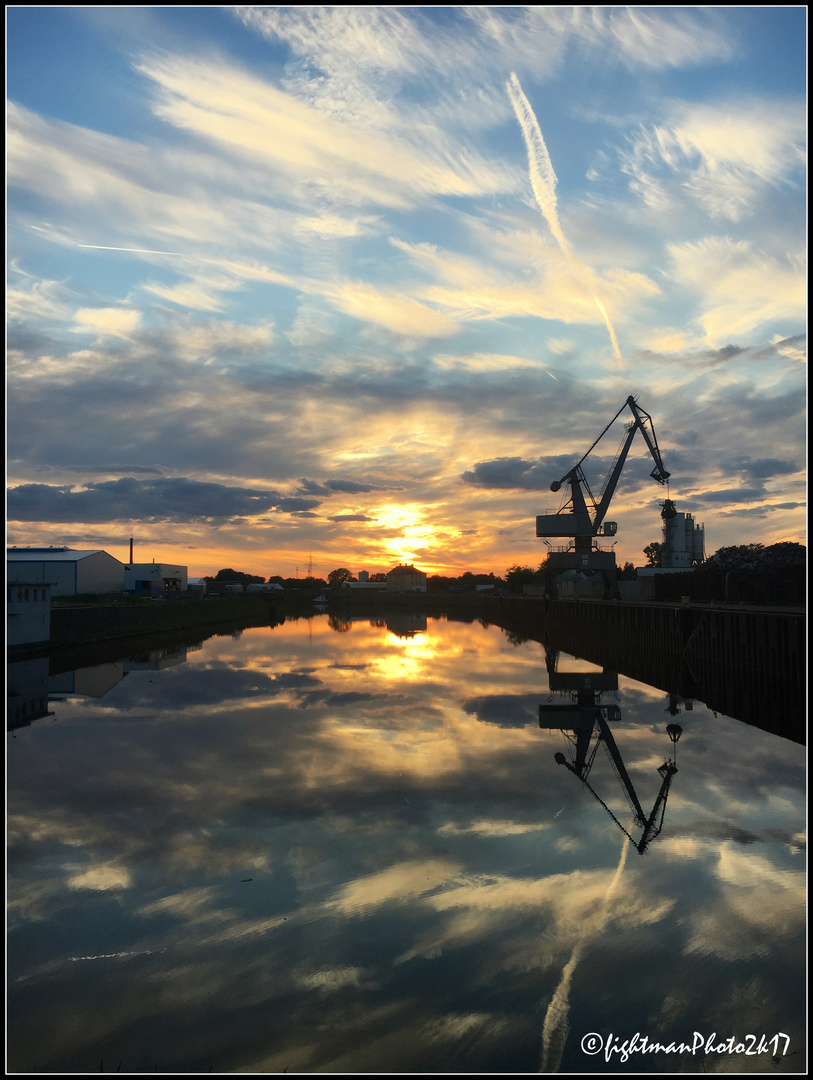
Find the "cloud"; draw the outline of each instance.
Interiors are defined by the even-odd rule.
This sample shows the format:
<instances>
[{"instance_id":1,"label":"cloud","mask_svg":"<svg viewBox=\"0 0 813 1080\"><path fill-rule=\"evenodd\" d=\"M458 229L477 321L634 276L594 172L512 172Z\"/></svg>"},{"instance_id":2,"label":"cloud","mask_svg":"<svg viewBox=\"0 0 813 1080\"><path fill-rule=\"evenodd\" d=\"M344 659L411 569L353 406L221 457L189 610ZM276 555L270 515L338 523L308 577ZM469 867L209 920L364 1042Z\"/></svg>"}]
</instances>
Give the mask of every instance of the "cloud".
<instances>
[{"instance_id":1,"label":"cloud","mask_svg":"<svg viewBox=\"0 0 813 1080\"><path fill-rule=\"evenodd\" d=\"M163 121L192 133L232 155L238 154L268 169L277 187L292 181L310 181L330 203L341 201L350 206L365 204L403 210L437 196L472 196L504 191L513 185L510 173L497 164L491 164L474 154L451 154L421 137L422 129L418 127L414 135L385 133L359 121L326 115L311 104L225 63L177 58L146 58L138 70L154 82L156 93L154 111Z\"/></svg>"},{"instance_id":2,"label":"cloud","mask_svg":"<svg viewBox=\"0 0 813 1080\"><path fill-rule=\"evenodd\" d=\"M592 6L571 8L539 7L520 8L468 7L465 14L475 26L482 45L480 52L492 53L503 68L523 69L536 78L554 78L568 57L572 55L576 63L595 65L618 64L630 69L670 69L729 59L734 55L734 45L717 13L678 9L604 8Z\"/></svg>"},{"instance_id":3,"label":"cloud","mask_svg":"<svg viewBox=\"0 0 813 1080\"><path fill-rule=\"evenodd\" d=\"M56 486L39 484L23 484L8 491L8 513L10 519L20 521L85 522L103 522L115 520L140 520L148 522L175 521L224 521L243 516L255 517L275 509L285 512L302 509L311 509L319 503L315 500L286 499L277 492L232 487L182 478L166 478L147 480L126 477L118 480L87 484L83 490L77 490L71 485Z\"/></svg>"},{"instance_id":4,"label":"cloud","mask_svg":"<svg viewBox=\"0 0 813 1080\"><path fill-rule=\"evenodd\" d=\"M506 457L476 463L473 470L464 472L461 477L465 483L480 487L489 488L519 489L537 491L543 490L550 491L551 482L558 479L573 466L573 459L563 455L555 457L531 461L516 457ZM599 466L599 458L595 464Z\"/></svg>"},{"instance_id":5,"label":"cloud","mask_svg":"<svg viewBox=\"0 0 813 1080\"><path fill-rule=\"evenodd\" d=\"M465 713L474 715L478 721L506 728L518 728L537 723L538 717L539 695L493 694L470 699L462 703Z\"/></svg>"},{"instance_id":6,"label":"cloud","mask_svg":"<svg viewBox=\"0 0 813 1080\"><path fill-rule=\"evenodd\" d=\"M510 254L511 270L493 266L493 249L482 260L443 251L435 245L391 241L418 266L433 275L437 284L412 286L414 293L460 322L526 316L577 324L606 325L606 319L596 301L597 289L617 319L630 320L647 302L661 294L658 285L645 275L619 268L598 273L537 236L519 242L516 238L502 237L492 230L481 239L485 245L503 243Z\"/></svg>"},{"instance_id":7,"label":"cloud","mask_svg":"<svg viewBox=\"0 0 813 1080\"><path fill-rule=\"evenodd\" d=\"M74 318L76 332L86 332L90 331L102 337L110 335L128 339L141 323L141 312L132 309L110 308L84 308L76 311Z\"/></svg>"},{"instance_id":8,"label":"cloud","mask_svg":"<svg viewBox=\"0 0 813 1080\"><path fill-rule=\"evenodd\" d=\"M279 512L287 513L311 511L320 505L320 500L294 497L280 499L274 509Z\"/></svg>"},{"instance_id":9,"label":"cloud","mask_svg":"<svg viewBox=\"0 0 813 1080\"><path fill-rule=\"evenodd\" d=\"M437 366L446 370L465 370L475 372L503 372L513 369L547 370L536 360L522 357L489 353L477 353L470 355L455 355L437 354L433 357L433 361Z\"/></svg>"},{"instance_id":10,"label":"cloud","mask_svg":"<svg viewBox=\"0 0 813 1080\"><path fill-rule=\"evenodd\" d=\"M399 295L385 295L372 285L362 282L346 282L333 288L325 286L324 293L342 312L382 327L394 333L418 337L447 337L455 333L458 328L455 321L416 300Z\"/></svg>"},{"instance_id":11,"label":"cloud","mask_svg":"<svg viewBox=\"0 0 813 1080\"><path fill-rule=\"evenodd\" d=\"M736 241L722 237L710 236L700 240L669 244L668 250L673 266L671 276L677 284L698 295L702 309L697 319L710 346L716 348L724 341L744 337L767 325L781 321L796 322L805 318L807 294L804 252L800 251L780 257L757 251L749 241Z\"/></svg>"},{"instance_id":12,"label":"cloud","mask_svg":"<svg viewBox=\"0 0 813 1080\"><path fill-rule=\"evenodd\" d=\"M767 189L803 184L805 159L806 127L803 104L793 101L770 101L753 99L713 104L673 102L663 123L649 128L640 128L631 141L631 148L622 161L622 169L631 176L631 187L653 208L673 207L687 196L701 206L709 216L738 222L755 211Z\"/></svg>"},{"instance_id":13,"label":"cloud","mask_svg":"<svg viewBox=\"0 0 813 1080\"><path fill-rule=\"evenodd\" d=\"M41 279L12 264L9 273L9 282L6 293L6 309L8 321L27 319L45 320L49 322L69 320L71 316L70 302L75 299L75 295L63 282L51 279Z\"/></svg>"},{"instance_id":14,"label":"cloud","mask_svg":"<svg viewBox=\"0 0 813 1080\"><path fill-rule=\"evenodd\" d=\"M752 459L743 454L720 461L720 467L726 473L740 473L743 477L754 480L769 480L774 477L793 474L802 470L804 466L801 462L771 458Z\"/></svg>"}]
</instances>

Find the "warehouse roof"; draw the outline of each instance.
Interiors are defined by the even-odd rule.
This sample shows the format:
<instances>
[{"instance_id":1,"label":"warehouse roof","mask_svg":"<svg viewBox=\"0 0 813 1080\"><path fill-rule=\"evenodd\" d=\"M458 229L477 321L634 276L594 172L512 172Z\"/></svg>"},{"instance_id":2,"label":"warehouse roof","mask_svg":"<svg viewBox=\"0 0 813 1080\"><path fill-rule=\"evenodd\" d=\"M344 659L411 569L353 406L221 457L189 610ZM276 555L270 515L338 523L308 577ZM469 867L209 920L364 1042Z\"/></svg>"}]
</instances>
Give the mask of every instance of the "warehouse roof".
<instances>
[{"instance_id":1,"label":"warehouse roof","mask_svg":"<svg viewBox=\"0 0 813 1080\"><path fill-rule=\"evenodd\" d=\"M20 562L68 562L75 561L99 554L109 554L101 550L77 550L66 548L13 548L7 548L7 561Z\"/></svg>"}]
</instances>

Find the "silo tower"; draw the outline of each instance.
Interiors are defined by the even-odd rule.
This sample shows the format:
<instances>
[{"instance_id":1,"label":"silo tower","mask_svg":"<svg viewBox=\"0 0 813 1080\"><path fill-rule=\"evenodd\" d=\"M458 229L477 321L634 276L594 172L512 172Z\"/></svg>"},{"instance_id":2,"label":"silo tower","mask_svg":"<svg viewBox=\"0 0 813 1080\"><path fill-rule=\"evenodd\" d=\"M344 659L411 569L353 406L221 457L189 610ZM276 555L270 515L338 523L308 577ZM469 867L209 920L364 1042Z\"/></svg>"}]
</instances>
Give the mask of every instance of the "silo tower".
<instances>
[{"instance_id":1,"label":"silo tower","mask_svg":"<svg viewBox=\"0 0 813 1080\"><path fill-rule=\"evenodd\" d=\"M673 501L666 498L663 503L661 515L663 522L663 548L661 558L661 567L672 569L687 569L704 562L704 525L695 524L692 515L678 512Z\"/></svg>"}]
</instances>

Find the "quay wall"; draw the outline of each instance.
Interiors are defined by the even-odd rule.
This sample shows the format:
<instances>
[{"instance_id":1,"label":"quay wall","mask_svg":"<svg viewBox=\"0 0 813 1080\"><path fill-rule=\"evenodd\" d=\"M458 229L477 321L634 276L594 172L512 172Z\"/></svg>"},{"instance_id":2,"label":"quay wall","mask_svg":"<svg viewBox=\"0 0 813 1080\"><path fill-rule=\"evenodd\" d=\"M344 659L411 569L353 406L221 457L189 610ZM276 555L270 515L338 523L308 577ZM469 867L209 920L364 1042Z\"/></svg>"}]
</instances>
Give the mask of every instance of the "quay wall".
<instances>
[{"instance_id":1,"label":"quay wall","mask_svg":"<svg viewBox=\"0 0 813 1080\"><path fill-rule=\"evenodd\" d=\"M92 605L82 606L52 606L50 648L58 648L164 632L236 622L241 622L245 625L266 625L280 622L275 606L264 596L250 597L190 599L117 606Z\"/></svg>"},{"instance_id":2,"label":"quay wall","mask_svg":"<svg viewBox=\"0 0 813 1080\"><path fill-rule=\"evenodd\" d=\"M508 598L491 603L488 618L502 627L653 686L678 696L700 700L711 709L802 743L805 738L806 675L807 653L805 612L798 610L609 601Z\"/></svg>"}]
</instances>

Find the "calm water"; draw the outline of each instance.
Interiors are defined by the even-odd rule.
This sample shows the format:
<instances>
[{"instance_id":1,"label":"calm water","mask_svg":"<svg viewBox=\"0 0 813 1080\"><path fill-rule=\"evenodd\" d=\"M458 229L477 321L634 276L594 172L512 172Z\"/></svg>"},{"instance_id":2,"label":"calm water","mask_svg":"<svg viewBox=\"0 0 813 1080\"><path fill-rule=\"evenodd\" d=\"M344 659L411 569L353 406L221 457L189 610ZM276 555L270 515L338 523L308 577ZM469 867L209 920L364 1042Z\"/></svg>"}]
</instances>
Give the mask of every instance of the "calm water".
<instances>
[{"instance_id":1,"label":"calm water","mask_svg":"<svg viewBox=\"0 0 813 1080\"><path fill-rule=\"evenodd\" d=\"M51 701L8 738L9 855L8 1066L12 1071L489 1072L805 1072L805 750L797 745L567 656L560 654L551 692L545 650L534 642L515 645L496 627L406 616L340 623L317 617L210 639L201 646L51 677L35 662L9 676L9 688L33 702L44 686ZM539 705L572 705L581 686L582 714L542 712L547 724L572 718L594 741L580 759L573 731L540 729ZM695 1047L631 1054L588 1053L591 1032L615 1048L628 1038ZM599 727L592 701L605 710L617 761L599 748L584 784L569 767L589 762ZM617 773L618 763L646 817L664 793L645 845ZM615 689L589 696L586 679ZM673 745L666 724L679 724L683 733Z\"/></svg>"}]
</instances>

